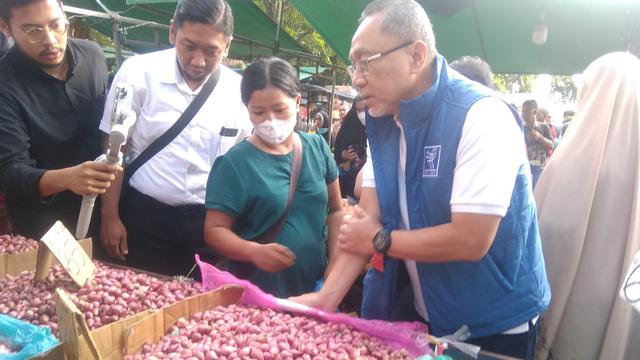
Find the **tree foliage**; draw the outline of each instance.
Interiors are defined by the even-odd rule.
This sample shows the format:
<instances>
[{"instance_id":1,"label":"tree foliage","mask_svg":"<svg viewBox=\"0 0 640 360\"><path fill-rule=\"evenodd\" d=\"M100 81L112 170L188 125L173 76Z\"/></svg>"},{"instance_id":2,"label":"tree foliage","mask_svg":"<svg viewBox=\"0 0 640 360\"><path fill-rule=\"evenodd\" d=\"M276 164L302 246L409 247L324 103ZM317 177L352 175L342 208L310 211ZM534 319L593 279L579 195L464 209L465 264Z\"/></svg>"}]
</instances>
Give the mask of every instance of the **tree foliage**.
<instances>
[{"instance_id":1,"label":"tree foliage","mask_svg":"<svg viewBox=\"0 0 640 360\"><path fill-rule=\"evenodd\" d=\"M333 50L300 12L295 7L290 1L282 1L282 28L285 32L302 45L312 54L320 56L323 62L327 64L333 64L336 54ZM253 0L256 5L261 9L273 20L277 23L278 13L278 0Z\"/></svg>"},{"instance_id":2,"label":"tree foliage","mask_svg":"<svg viewBox=\"0 0 640 360\"><path fill-rule=\"evenodd\" d=\"M533 83L535 79L534 75L528 74L494 74L494 86L497 91L505 93L518 92L531 92L533 88Z\"/></svg>"},{"instance_id":3,"label":"tree foliage","mask_svg":"<svg viewBox=\"0 0 640 360\"><path fill-rule=\"evenodd\" d=\"M576 100L577 94L577 88L571 76L563 76L552 76L551 91L553 96L557 96L561 101L566 102L572 102Z\"/></svg>"}]
</instances>

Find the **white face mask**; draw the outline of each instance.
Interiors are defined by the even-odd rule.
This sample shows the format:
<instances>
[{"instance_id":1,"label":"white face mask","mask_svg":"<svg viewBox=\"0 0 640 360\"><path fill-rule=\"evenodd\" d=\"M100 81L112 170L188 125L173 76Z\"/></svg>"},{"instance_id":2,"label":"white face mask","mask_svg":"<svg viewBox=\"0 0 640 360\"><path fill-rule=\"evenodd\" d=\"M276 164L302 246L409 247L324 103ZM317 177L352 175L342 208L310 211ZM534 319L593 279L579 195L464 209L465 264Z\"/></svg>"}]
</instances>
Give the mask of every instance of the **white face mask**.
<instances>
[{"instance_id":1,"label":"white face mask","mask_svg":"<svg viewBox=\"0 0 640 360\"><path fill-rule=\"evenodd\" d=\"M283 120L277 119L266 120L254 125L254 131L256 135L269 144L274 145L282 144L292 133L296 124L295 118Z\"/></svg>"},{"instance_id":2,"label":"white face mask","mask_svg":"<svg viewBox=\"0 0 640 360\"><path fill-rule=\"evenodd\" d=\"M364 124L365 126L365 115L366 115L365 111L361 111L363 112L358 112L357 115L359 119L363 126Z\"/></svg>"}]
</instances>

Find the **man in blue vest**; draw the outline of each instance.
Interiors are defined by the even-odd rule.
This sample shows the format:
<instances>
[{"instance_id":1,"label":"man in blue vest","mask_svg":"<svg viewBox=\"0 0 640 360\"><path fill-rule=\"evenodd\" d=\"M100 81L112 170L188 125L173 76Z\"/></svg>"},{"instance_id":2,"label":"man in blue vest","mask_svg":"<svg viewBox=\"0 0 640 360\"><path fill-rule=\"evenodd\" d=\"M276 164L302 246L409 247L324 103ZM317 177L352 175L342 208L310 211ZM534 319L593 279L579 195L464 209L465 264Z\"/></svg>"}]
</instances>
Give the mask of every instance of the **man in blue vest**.
<instances>
[{"instance_id":1,"label":"man in blue vest","mask_svg":"<svg viewBox=\"0 0 640 360\"><path fill-rule=\"evenodd\" d=\"M367 105L366 121L371 159L364 168L361 204L340 229L339 244L340 254L321 291L292 299L329 310L335 309L368 259L372 259L372 268L365 276L362 317L391 320L420 320L428 323L433 334L443 336L468 327L468 342L479 345L486 350L520 358L532 358L539 318L549 304L550 296L541 248L521 120L514 111L487 88L470 81L448 67L445 59L437 53L431 23L423 8L413 0L372 1L364 10L350 50L352 81Z\"/></svg>"}]
</instances>

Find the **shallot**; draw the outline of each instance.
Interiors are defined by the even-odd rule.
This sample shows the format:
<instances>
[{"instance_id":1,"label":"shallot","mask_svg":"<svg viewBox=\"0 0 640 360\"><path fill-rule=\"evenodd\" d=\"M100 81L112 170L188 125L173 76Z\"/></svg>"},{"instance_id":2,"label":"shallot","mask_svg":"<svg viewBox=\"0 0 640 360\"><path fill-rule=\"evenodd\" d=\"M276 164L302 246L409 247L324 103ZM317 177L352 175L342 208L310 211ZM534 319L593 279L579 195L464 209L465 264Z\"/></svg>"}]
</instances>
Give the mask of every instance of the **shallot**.
<instances>
[{"instance_id":1,"label":"shallot","mask_svg":"<svg viewBox=\"0 0 640 360\"><path fill-rule=\"evenodd\" d=\"M281 313L268 309L232 305L227 307L220 306L208 311L194 314L190 320L183 318L178 319L175 325L155 344L146 341L139 353L126 356L125 360L176 359L216 360L247 359L264 360L287 359L305 359L309 360L334 359L411 359L406 350L394 350L379 339L354 329L345 324L325 323L312 318Z\"/></svg>"},{"instance_id":2,"label":"shallot","mask_svg":"<svg viewBox=\"0 0 640 360\"><path fill-rule=\"evenodd\" d=\"M0 254L15 254L19 253L33 250L37 249L38 245L38 241L18 235L14 236L9 234L0 235Z\"/></svg>"},{"instance_id":3,"label":"shallot","mask_svg":"<svg viewBox=\"0 0 640 360\"><path fill-rule=\"evenodd\" d=\"M0 312L37 325L51 326L53 333L57 333L57 318L55 308L55 288L61 288L70 293L70 298L83 314L90 329L94 329L149 309L158 309L202 292L201 284L190 281L164 281L150 275L122 269L111 268L96 261L95 278L82 287L78 287L59 265L52 267L44 281L34 284L34 271L23 272L17 275L8 275L0 281Z\"/></svg>"}]
</instances>

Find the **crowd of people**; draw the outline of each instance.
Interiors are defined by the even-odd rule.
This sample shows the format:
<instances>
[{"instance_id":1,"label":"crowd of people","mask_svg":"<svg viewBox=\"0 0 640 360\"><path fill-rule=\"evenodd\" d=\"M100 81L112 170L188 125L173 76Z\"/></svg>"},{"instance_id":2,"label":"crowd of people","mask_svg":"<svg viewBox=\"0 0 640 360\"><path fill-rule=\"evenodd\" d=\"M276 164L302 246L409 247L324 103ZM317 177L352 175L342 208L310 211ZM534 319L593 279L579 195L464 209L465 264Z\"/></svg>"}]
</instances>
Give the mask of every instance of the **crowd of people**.
<instances>
[{"instance_id":1,"label":"crowd of people","mask_svg":"<svg viewBox=\"0 0 640 360\"><path fill-rule=\"evenodd\" d=\"M296 69L278 57L257 59L240 76L222 64L232 42L234 21L231 7L223 0L179 0L170 24L170 49L135 56L125 61L108 89L105 57L97 44L68 37L69 23L58 0L0 0L0 29L15 42L0 63L0 191L5 193L13 231L38 239L57 220L74 229L82 195L101 195L89 234L102 243L103 257L142 269L172 275L189 273L195 253L275 295L334 312L368 263L360 316L369 319L424 321L435 336L450 335L494 353L525 359L618 358L639 358L640 316L617 293L625 272L640 245L637 225L640 104L640 60L627 52L604 55L587 68L576 114L567 111L561 129L551 124L549 112L531 99L523 103L520 112L491 88L490 66L478 58L465 57L449 64L438 52L431 22L423 7L415 0L375 0L366 5L350 45L348 72L359 94L353 104L339 103L337 124L322 110L303 129L297 114L302 99ZM110 133L116 87L122 83L134 86L131 109L138 117L127 141L123 166L95 161ZM350 216L345 216L342 197L357 202ZM315 293L315 282L324 278L324 285Z\"/></svg>"}]
</instances>

